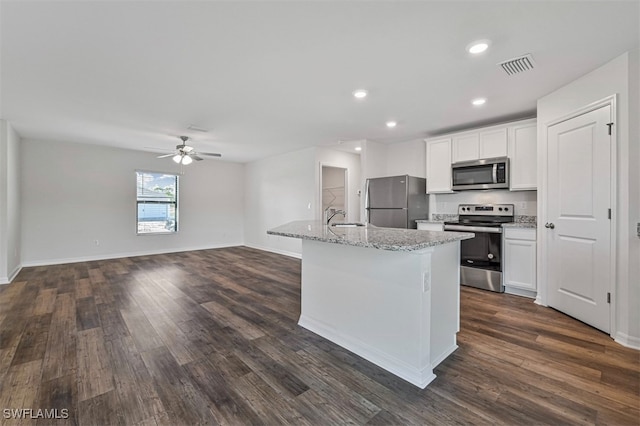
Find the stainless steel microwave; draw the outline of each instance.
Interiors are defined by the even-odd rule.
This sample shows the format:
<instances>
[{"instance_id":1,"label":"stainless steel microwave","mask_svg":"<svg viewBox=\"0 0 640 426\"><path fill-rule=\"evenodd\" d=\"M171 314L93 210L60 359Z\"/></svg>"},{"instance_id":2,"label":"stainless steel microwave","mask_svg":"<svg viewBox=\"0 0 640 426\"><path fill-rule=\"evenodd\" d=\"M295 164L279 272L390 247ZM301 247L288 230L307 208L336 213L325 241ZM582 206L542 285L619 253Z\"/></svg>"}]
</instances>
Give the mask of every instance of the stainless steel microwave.
<instances>
[{"instance_id":1,"label":"stainless steel microwave","mask_svg":"<svg viewBox=\"0 0 640 426\"><path fill-rule=\"evenodd\" d=\"M509 159L505 157L494 158L452 163L452 188L454 191L461 190L486 189L492 189L509 188Z\"/></svg>"}]
</instances>

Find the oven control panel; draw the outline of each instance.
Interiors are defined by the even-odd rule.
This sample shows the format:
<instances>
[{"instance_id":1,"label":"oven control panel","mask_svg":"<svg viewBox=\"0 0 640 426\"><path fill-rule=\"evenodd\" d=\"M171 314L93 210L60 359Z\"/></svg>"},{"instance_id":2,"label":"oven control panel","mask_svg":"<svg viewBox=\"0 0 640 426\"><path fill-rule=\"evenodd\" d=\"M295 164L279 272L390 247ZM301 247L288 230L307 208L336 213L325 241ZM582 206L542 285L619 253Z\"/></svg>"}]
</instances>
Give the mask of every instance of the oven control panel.
<instances>
[{"instance_id":1,"label":"oven control panel","mask_svg":"<svg viewBox=\"0 0 640 426\"><path fill-rule=\"evenodd\" d=\"M468 215L479 216L514 216L514 204L460 204L458 210L458 214L468 216Z\"/></svg>"}]
</instances>

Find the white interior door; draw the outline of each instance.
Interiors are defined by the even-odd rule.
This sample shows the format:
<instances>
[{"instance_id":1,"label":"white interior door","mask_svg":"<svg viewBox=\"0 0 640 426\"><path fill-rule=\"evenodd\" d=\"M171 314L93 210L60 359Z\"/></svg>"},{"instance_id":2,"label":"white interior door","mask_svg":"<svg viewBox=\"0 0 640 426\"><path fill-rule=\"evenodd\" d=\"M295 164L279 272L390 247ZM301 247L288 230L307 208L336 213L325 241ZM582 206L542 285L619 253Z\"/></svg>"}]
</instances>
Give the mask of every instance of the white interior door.
<instances>
[{"instance_id":1,"label":"white interior door","mask_svg":"<svg viewBox=\"0 0 640 426\"><path fill-rule=\"evenodd\" d=\"M545 229L547 244L546 260L548 269L548 305L606 332L610 332L610 306L607 300L607 294L610 290L611 252L611 223L609 217L611 194L611 137L608 133L607 123L611 122L611 106L607 105L549 127L547 143L547 211Z\"/></svg>"}]
</instances>

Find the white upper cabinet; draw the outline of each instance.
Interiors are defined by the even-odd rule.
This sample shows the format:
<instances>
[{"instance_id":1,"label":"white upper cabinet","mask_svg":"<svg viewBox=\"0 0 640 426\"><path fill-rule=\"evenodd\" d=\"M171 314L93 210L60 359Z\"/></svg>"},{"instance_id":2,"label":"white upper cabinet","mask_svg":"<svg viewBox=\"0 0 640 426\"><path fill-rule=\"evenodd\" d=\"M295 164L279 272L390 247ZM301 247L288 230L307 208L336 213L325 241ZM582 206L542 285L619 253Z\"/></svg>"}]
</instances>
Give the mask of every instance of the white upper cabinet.
<instances>
[{"instance_id":1,"label":"white upper cabinet","mask_svg":"<svg viewBox=\"0 0 640 426\"><path fill-rule=\"evenodd\" d=\"M476 160L481 159L507 156L507 126L499 126L461 134L452 136L453 144L453 163L458 162Z\"/></svg>"},{"instance_id":2,"label":"white upper cabinet","mask_svg":"<svg viewBox=\"0 0 640 426\"><path fill-rule=\"evenodd\" d=\"M457 133L426 140L427 161L426 168L428 193L443 193L452 192L451 185L451 163L498 157L508 157L510 164L510 190L514 191L523 190L537 190L536 166L537 160L537 148L536 119L529 119L510 123Z\"/></svg>"},{"instance_id":3,"label":"white upper cabinet","mask_svg":"<svg viewBox=\"0 0 640 426\"><path fill-rule=\"evenodd\" d=\"M426 140L426 163L427 185L427 193L448 193L452 192L451 175L452 153L452 143L451 138L444 138L446 139Z\"/></svg>"},{"instance_id":4,"label":"white upper cabinet","mask_svg":"<svg viewBox=\"0 0 640 426\"><path fill-rule=\"evenodd\" d=\"M523 124L510 127L509 143L510 173L510 190L536 190L537 186L537 129L535 120L531 120Z\"/></svg>"},{"instance_id":5,"label":"white upper cabinet","mask_svg":"<svg viewBox=\"0 0 640 426\"><path fill-rule=\"evenodd\" d=\"M453 163L457 162L475 160L479 158L479 137L478 133L472 133L455 136L453 136Z\"/></svg>"},{"instance_id":6,"label":"white upper cabinet","mask_svg":"<svg viewBox=\"0 0 640 426\"><path fill-rule=\"evenodd\" d=\"M498 129L480 132L479 139L479 148L480 158L486 158L503 157L507 156L507 128Z\"/></svg>"}]
</instances>

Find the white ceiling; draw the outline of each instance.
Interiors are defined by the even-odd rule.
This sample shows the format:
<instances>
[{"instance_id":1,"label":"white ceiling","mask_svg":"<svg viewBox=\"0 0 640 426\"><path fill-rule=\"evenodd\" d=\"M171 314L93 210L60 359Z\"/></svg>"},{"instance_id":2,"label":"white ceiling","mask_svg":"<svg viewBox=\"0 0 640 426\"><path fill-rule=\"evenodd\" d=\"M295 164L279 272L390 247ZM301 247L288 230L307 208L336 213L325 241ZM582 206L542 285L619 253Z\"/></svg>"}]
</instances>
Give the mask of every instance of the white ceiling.
<instances>
[{"instance_id":1,"label":"white ceiling","mask_svg":"<svg viewBox=\"0 0 640 426\"><path fill-rule=\"evenodd\" d=\"M1 70L0 117L10 121L23 138L91 143L143 150L147 147L172 148L180 134L192 135L197 150L223 152L223 159L243 162L315 145L338 146L339 141L367 139L387 143L411 140L452 129L534 115L537 99L639 45L639 2L590 1L578 2L471 1L317 2L110 1L0 1ZM495 64L526 53L532 53L536 69L509 77ZM467 43L484 37L493 41L489 52L473 58L464 50ZM369 97L358 102L350 94L357 88L368 89ZM474 97L487 97L488 103L480 108L469 105ZM211 130L208 134L186 130L190 124ZM392 117L400 124L389 131L383 123Z\"/></svg>"}]
</instances>

